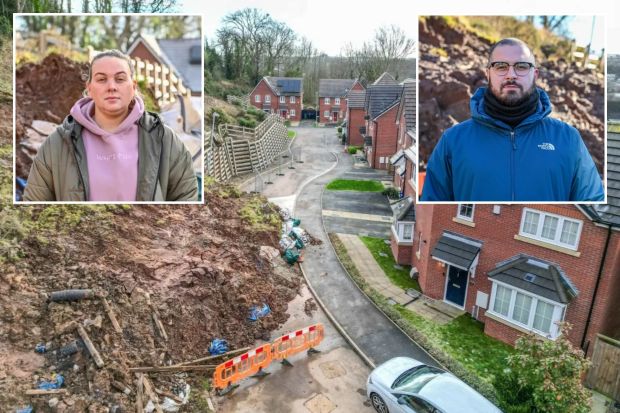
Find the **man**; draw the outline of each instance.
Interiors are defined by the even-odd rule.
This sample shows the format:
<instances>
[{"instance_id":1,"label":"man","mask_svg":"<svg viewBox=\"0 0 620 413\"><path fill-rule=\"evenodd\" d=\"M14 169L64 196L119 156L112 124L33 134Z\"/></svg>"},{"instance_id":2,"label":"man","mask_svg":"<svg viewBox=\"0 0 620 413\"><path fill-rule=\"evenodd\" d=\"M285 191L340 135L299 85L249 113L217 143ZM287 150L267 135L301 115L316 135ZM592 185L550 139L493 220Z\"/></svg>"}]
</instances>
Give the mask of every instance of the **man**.
<instances>
[{"instance_id":1,"label":"man","mask_svg":"<svg viewBox=\"0 0 620 413\"><path fill-rule=\"evenodd\" d=\"M489 86L476 91L470 102L472 118L446 130L432 153L428 164L421 201L604 201L602 182L593 161L576 129L563 122L549 117L551 105L548 95L534 84L539 74L533 53L523 41L513 38L508 38L499 41L491 48L486 72Z\"/></svg>"}]
</instances>

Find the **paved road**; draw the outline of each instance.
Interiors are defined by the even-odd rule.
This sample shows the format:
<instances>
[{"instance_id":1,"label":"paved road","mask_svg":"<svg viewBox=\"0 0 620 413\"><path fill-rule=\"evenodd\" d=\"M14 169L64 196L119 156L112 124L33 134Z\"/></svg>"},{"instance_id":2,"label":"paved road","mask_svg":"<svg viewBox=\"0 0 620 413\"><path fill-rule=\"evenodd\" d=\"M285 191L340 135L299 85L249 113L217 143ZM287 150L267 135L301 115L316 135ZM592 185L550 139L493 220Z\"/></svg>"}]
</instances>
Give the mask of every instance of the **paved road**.
<instances>
[{"instance_id":1,"label":"paved road","mask_svg":"<svg viewBox=\"0 0 620 413\"><path fill-rule=\"evenodd\" d=\"M393 357L400 356L410 356L433 365L437 364L423 349L413 342L375 307L350 279L340 264L332 248L324 229L322 216L323 204L323 187L333 179L361 173L353 168L352 157L345 153L337 139L335 130L324 128L297 128L298 135L292 148L303 145L304 163L296 166L295 174L288 177L275 177L273 185L263 191L269 198L281 201L286 200L288 205L294 205L294 216L301 218L302 227L324 243L308 248L302 266L312 287L329 311L353 341L373 364L379 364ZM333 157L338 156L338 163L334 166ZM367 211L375 211L369 204ZM380 204L375 208L384 208Z\"/></svg>"}]
</instances>

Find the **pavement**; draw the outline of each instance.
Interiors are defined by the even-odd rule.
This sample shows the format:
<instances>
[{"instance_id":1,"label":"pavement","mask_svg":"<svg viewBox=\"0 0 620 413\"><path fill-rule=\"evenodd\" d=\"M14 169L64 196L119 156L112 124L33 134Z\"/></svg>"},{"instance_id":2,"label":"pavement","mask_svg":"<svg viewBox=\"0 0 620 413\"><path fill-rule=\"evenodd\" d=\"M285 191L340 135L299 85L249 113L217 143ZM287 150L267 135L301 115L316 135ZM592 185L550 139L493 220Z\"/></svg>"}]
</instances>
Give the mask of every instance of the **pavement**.
<instances>
[{"instance_id":1,"label":"pavement","mask_svg":"<svg viewBox=\"0 0 620 413\"><path fill-rule=\"evenodd\" d=\"M322 212L324 224L328 233L339 233L361 235L382 238L389 238L393 214L386 196L376 192L344 191L324 190L322 199L323 207ZM344 175L338 178L349 179L360 179L349 177ZM349 158L348 155L342 154L343 158Z\"/></svg>"}]
</instances>

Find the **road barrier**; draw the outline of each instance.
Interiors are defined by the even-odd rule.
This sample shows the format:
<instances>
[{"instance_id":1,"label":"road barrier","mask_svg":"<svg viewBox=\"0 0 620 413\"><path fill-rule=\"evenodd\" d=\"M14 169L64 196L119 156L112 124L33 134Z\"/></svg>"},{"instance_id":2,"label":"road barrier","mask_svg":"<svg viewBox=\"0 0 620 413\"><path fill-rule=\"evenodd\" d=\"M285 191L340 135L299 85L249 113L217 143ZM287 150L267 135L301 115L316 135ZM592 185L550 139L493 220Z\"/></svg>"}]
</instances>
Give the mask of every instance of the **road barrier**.
<instances>
[{"instance_id":1,"label":"road barrier","mask_svg":"<svg viewBox=\"0 0 620 413\"><path fill-rule=\"evenodd\" d=\"M266 375L263 371L273 360L279 360L286 361L286 358L302 351L307 350L309 354L315 352L314 347L320 343L324 336L324 328L322 324L318 323L279 337L271 343L265 344L232 359L225 361L216 367L213 378L213 386L220 391L225 390L222 394L226 393L232 390L235 383L250 376L262 377Z\"/></svg>"}]
</instances>

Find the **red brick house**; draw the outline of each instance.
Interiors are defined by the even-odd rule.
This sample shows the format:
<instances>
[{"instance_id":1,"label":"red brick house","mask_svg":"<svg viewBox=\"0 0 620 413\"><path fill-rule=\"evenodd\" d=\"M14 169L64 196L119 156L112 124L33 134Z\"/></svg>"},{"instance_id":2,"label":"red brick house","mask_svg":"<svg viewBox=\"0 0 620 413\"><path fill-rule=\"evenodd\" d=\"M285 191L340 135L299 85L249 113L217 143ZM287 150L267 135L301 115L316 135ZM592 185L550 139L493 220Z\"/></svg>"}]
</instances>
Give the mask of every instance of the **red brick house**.
<instances>
[{"instance_id":1,"label":"red brick house","mask_svg":"<svg viewBox=\"0 0 620 413\"><path fill-rule=\"evenodd\" d=\"M608 204L599 206L587 205L550 205L436 204L414 205L411 196L404 200L392 228L391 248L399 263L413 265L412 273L417 274L422 291L425 295L464 310L485 324L485 333L512 345L521 334L532 332L554 340L558 333L557 322L566 321L573 325L568 337L575 345L581 346L590 356L597 333L620 338L620 321L617 304L620 300L620 190L620 157L608 156ZM620 151L620 134L608 138L610 151Z\"/></svg>"},{"instance_id":2,"label":"red brick house","mask_svg":"<svg viewBox=\"0 0 620 413\"><path fill-rule=\"evenodd\" d=\"M367 88L365 99L366 122L365 153L370 167L377 169L387 169L391 158L397 151L398 128L397 124L398 110L403 89L402 85L398 84L390 74L385 73Z\"/></svg>"},{"instance_id":3,"label":"red brick house","mask_svg":"<svg viewBox=\"0 0 620 413\"><path fill-rule=\"evenodd\" d=\"M303 78L298 78L264 76L250 93L250 103L257 108L269 113L275 113L294 123L298 123L301 119L301 112L303 108Z\"/></svg>"},{"instance_id":4,"label":"red brick house","mask_svg":"<svg viewBox=\"0 0 620 413\"><path fill-rule=\"evenodd\" d=\"M347 145L360 146L364 145L364 137L366 134L365 105L364 107L366 91L359 91L350 91L346 99L347 103L346 126L346 141Z\"/></svg>"},{"instance_id":5,"label":"red brick house","mask_svg":"<svg viewBox=\"0 0 620 413\"><path fill-rule=\"evenodd\" d=\"M393 180L394 186L399 189L402 197L415 196L417 184L417 175L416 166L417 162L416 149L415 127L416 123L416 83L414 79L406 79L403 83L403 93L399 104L397 116L397 133L398 137L397 146L397 152L391 157L390 162L395 168Z\"/></svg>"},{"instance_id":6,"label":"red brick house","mask_svg":"<svg viewBox=\"0 0 620 413\"><path fill-rule=\"evenodd\" d=\"M192 96L202 96L202 79L203 75L202 54L202 42L200 38L190 39L158 39L149 35L141 34L128 49L127 54L132 57L151 62L171 67L174 71L177 77L181 78L185 86L191 90Z\"/></svg>"},{"instance_id":7,"label":"red brick house","mask_svg":"<svg viewBox=\"0 0 620 413\"><path fill-rule=\"evenodd\" d=\"M347 112L347 103L346 99L350 91L365 91L364 87L358 80L350 79L319 79L318 106L318 124L336 123L345 119Z\"/></svg>"}]
</instances>

